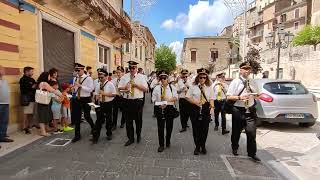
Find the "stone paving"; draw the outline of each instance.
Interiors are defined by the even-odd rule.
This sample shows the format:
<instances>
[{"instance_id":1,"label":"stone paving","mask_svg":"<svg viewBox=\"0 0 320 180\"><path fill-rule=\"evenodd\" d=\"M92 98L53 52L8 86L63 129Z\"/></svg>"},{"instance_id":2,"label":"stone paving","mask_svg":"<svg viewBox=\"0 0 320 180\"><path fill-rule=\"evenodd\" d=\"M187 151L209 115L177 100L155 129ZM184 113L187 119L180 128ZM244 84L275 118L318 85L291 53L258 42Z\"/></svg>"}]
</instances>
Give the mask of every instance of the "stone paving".
<instances>
[{"instance_id":1,"label":"stone paving","mask_svg":"<svg viewBox=\"0 0 320 180\"><path fill-rule=\"evenodd\" d=\"M64 146L51 146L47 144L56 138L69 139L73 137L73 133L66 133L59 135L55 135L48 138L43 138L31 144L21 148L7 155L0 158L0 180L12 179L49 180L76 180L80 179L93 180L99 179L136 180L194 180L196 179L207 180L222 179L220 180L239 179L283 179L276 171L270 168L267 162L270 157L264 150L257 153L263 158L263 163L258 165L245 157L237 163L242 167L233 169L228 162L226 164L226 157L232 157L230 149L230 135L221 136L221 131L217 132L213 131L213 124L211 123L210 132L208 138L207 145L208 155L193 156L194 147L191 127L186 133L179 133L180 124L180 120L176 119L174 123L174 129L170 148L161 153L157 152L158 144L156 119L151 117L152 113L152 106L147 100L144 111L144 118L142 136L142 142L139 144L134 144L128 147L123 147L126 140L125 129L118 128L113 134L113 140L109 141L106 140L105 131L102 131L101 139L97 145L92 145L89 140L89 131L87 123L82 123L82 140L76 144L71 143ZM241 155L246 155L245 145L242 145L239 151ZM256 173L261 171L261 165L268 169L263 171L265 173ZM245 174L251 172L257 172L250 174ZM251 169L247 172L244 169Z\"/></svg>"}]
</instances>

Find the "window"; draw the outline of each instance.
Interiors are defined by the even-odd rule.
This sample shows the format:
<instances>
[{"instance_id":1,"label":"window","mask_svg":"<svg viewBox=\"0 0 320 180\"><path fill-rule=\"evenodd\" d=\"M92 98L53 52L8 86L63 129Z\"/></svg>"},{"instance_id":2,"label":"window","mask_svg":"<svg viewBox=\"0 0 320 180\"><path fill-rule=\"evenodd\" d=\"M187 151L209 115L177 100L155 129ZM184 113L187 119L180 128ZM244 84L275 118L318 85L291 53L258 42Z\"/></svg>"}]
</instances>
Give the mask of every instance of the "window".
<instances>
[{"instance_id":1,"label":"window","mask_svg":"<svg viewBox=\"0 0 320 180\"><path fill-rule=\"evenodd\" d=\"M296 9L294 13L294 17L297 18L299 18L300 14L299 13L299 9Z\"/></svg>"},{"instance_id":2,"label":"window","mask_svg":"<svg viewBox=\"0 0 320 180\"><path fill-rule=\"evenodd\" d=\"M295 22L294 25L294 29L297 30L299 29L299 22Z\"/></svg>"},{"instance_id":3,"label":"window","mask_svg":"<svg viewBox=\"0 0 320 180\"><path fill-rule=\"evenodd\" d=\"M211 50L211 58L212 62L215 62L218 57L218 51L216 50Z\"/></svg>"},{"instance_id":4,"label":"window","mask_svg":"<svg viewBox=\"0 0 320 180\"><path fill-rule=\"evenodd\" d=\"M265 89L269 92L273 94L284 95L301 94L307 94L308 92L307 90L301 83L297 82L271 82L273 83L269 83L265 84L263 88Z\"/></svg>"},{"instance_id":5,"label":"window","mask_svg":"<svg viewBox=\"0 0 320 180\"><path fill-rule=\"evenodd\" d=\"M128 52L131 50L129 49L130 47L129 43L126 43L125 51Z\"/></svg>"},{"instance_id":6,"label":"window","mask_svg":"<svg viewBox=\"0 0 320 180\"><path fill-rule=\"evenodd\" d=\"M282 14L280 18L280 22L286 22L287 17L286 14Z\"/></svg>"},{"instance_id":7,"label":"window","mask_svg":"<svg viewBox=\"0 0 320 180\"><path fill-rule=\"evenodd\" d=\"M104 64L108 64L110 55L110 48L102 45L100 44L98 45L99 51L99 62Z\"/></svg>"},{"instance_id":8,"label":"window","mask_svg":"<svg viewBox=\"0 0 320 180\"><path fill-rule=\"evenodd\" d=\"M191 53L191 62L196 62L196 51L192 50Z\"/></svg>"},{"instance_id":9,"label":"window","mask_svg":"<svg viewBox=\"0 0 320 180\"><path fill-rule=\"evenodd\" d=\"M138 52L137 41L135 41L135 55L136 59L138 56Z\"/></svg>"},{"instance_id":10,"label":"window","mask_svg":"<svg viewBox=\"0 0 320 180\"><path fill-rule=\"evenodd\" d=\"M142 60L142 48L144 47L140 46L140 60Z\"/></svg>"}]
</instances>

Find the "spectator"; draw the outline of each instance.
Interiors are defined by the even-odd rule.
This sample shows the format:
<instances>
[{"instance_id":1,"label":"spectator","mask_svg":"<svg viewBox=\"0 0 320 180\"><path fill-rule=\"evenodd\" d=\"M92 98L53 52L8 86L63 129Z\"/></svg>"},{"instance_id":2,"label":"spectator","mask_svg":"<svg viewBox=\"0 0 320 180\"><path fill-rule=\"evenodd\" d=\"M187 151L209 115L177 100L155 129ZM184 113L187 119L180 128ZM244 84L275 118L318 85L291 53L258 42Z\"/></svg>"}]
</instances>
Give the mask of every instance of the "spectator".
<instances>
[{"instance_id":1,"label":"spectator","mask_svg":"<svg viewBox=\"0 0 320 180\"><path fill-rule=\"evenodd\" d=\"M93 71L91 66L87 66L86 69L87 74L86 72L86 74L91 77L92 77Z\"/></svg>"},{"instance_id":2,"label":"spectator","mask_svg":"<svg viewBox=\"0 0 320 180\"><path fill-rule=\"evenodd\" d=\"M50 103L49 105L41 104L38 103L37 106L37 113L36 113L38 117L40 128L40 135L46 137L51 135L47 133L48 128L49 130L48 124L52 119L52 113L50 109ZM42 72L37 81L37 88L50 92L51 92L58 96L61 96L61 93L50 86L48 83L51 78L50 79L50 74L47 72Z\"/></svg>"},{"instance_id":3,"label":"spectator","mask_svg":"<svg viewBox=\"0 0 320 180\"><path fill-rule=\"evenodd\" d=\"M59 123L61 118L61 106L63 98L61 98L58 96L52 93L52 102L51 109L53 117L53 121L54 133L62 133L63 131L61 127L59 127ZM51 81L50 84L50 86L54 88L57 92L61 93L58 89L59 86L57 81Z\"/></svg>"},{"instance_id":4,"label":"spectator","mask_svg":"<svg viewBox=\"0 0 320 180\"><path fill-rule=\"evenodd\" d=\"M13 140L8 138L7 137L7 132L9 117L9 88L8 83L7 81L3 79L4 73L4 69L0 64L0 142L13 142ZM0 147L1 149L1 145Z\"/></svg>"},{"instance_id":5,"label":"spectator","mask_svg":"<svg viewBox=\"0 0 320 180\"><path fill-rule=\"evenodd\" d=\"M58 83L58 70L54 68L53 68L49 70L50 80L51 81L57 81Z\"/></svg>"},{"instance_id":6,"label":"spectator","mask_svg":"<svg viewBox=\"0 0 320 180\"><path fill-rule=\"evenodd\" d=\"M61 123L64 132L72 131L75 128L69 127L69 126L71 122L71 112L70 107L71 101L70 103L69 93L71 90L71 84L67 83L62 83L61 88L62 86L62 93L63 97L62 106L62 114Z\"/></svg>"},{"instance_id":7,"label":"spectator","mask_svg":"<svg viewBox=\"0 0 320 180\"><path fill-rule=\"evenodd\" d=\"M21 98L21 104L23 107L23 122L22 127L25 134L31 134L30 129L29 131L30 125L30 121L32 118L32 117L34 110L35 95L36 87L37 87L36 82L32 77L34 72L33 73L34 68L30 67L25 67L23 71L24 73L23 77L21 78L19 82L20 86Z\"/></svg>"}]
</instances>

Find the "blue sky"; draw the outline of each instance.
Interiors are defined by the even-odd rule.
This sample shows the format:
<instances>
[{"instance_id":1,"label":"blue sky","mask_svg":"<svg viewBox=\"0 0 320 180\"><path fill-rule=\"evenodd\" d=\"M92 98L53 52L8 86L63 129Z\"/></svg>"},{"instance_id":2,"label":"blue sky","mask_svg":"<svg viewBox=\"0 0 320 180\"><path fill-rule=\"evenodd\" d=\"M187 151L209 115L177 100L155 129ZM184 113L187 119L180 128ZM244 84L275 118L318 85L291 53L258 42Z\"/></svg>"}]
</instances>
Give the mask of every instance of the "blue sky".
<instances>
[{"instance_id":1,"label":"blue sky","mask_svg":"<svg viewBox=\"0 0 320 180\"><path fill-rule=\"evenodd\" d=\"M224 5L222 0L205 0L201 1L197 0L155 0L156 2L145 14L142 23L150 28L150 29L157 41L158 45L163 44L170 45L179 57L184 39L186 37L197 36L216 35L226 26L232 24L232 16L229 10ZM130 0L125 0L125 9L130 15Z\"/></svg>"}]
</instances>

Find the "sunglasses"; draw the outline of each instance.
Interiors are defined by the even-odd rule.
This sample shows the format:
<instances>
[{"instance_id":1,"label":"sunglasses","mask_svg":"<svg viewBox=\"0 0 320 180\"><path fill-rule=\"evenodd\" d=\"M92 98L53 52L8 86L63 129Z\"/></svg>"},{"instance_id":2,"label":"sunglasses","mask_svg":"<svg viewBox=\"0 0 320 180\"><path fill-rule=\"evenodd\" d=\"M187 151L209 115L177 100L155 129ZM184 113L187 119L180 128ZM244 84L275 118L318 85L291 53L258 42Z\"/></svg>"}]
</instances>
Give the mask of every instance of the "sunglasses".
<instances>
[{"instance_id":1,"label":"sunglasses","mask_svg":"<svg viewBox=\"0 0 320 180\"><path fill-rule=\"evenodd\" d=\"M240 69L247 70L251 70L251 67L245 67L243 68Z\"/></svg>"},{"instance_id":2,"label":"sunglasses","mask_svg":"<svg viewBox=\"0 0 320 180\"><path fill-rule=\"evenodd\" d=\"M132 66L130 66L129 69L136 69L136 67Z\"/></svg>"},{"instance_id":3,"label":"sunglasses","mask_svg":"<svg viewBox=\"0 0 320 180\"><path fill-rule=\"evenodd\" d=\"M182 78L185 79L183 78L187 78L187 76L183 76Z\"/></svg>"},{"instance_id":4,"label":"sunglasses","mask_svg":"<svg viewBox=\"0 0 320 180\"><path fill-rule=\"evenodd\" d=\"M77 72L80 72L80 69L76 69L73 71Z\"/></svg>"},{"instance_id":5,"label":"sunglasses","mask_svg":"<svg viewBox=\"0 0 320 180\"><path fill-rule=\"evenodd\" d=\"M201 76L203 77L199 77L199 79L207 79L207 77L205 76Z\"/></svg>"},{"instance_id":6,"label":"sunglasses","mask_svg":"<svg viewBox=\"0 0 320 180\"><path fill-rule=\"evenodd\" d=\"M103 79L105 77L98 77L98 79Z\"/></svg>"}]
</instances>

